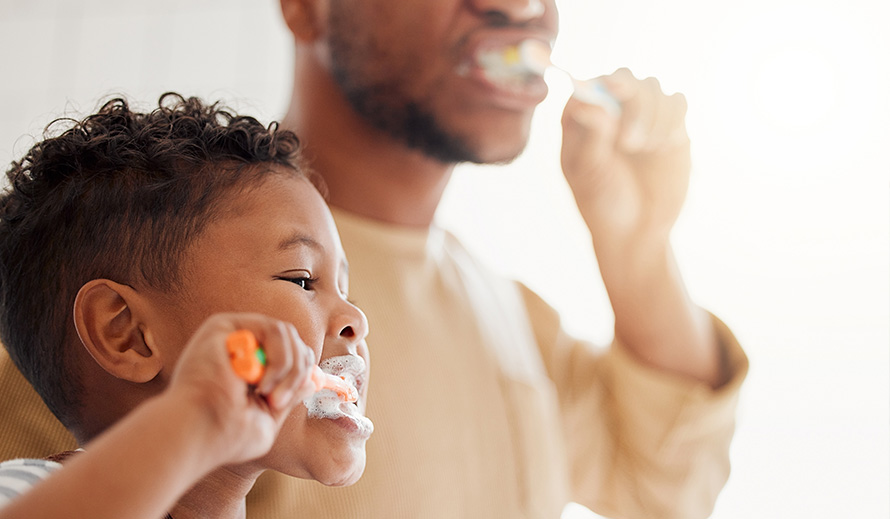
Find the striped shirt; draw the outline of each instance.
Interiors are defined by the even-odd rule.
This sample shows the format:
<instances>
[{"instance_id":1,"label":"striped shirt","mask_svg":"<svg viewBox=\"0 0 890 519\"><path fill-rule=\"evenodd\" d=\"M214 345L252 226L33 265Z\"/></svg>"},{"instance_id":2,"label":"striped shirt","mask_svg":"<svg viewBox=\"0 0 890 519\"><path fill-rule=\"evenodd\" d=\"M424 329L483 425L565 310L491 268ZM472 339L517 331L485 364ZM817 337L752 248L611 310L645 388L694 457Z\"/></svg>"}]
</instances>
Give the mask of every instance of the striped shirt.
<instances>
[{"instance_id":1,"label":"striped shirt","mask_svg":"<svg viewBox=\"0 0 890 519\"><path fill-rule=\"evenodd\" d=\"M26 492L48 477L53 472L63 466L59 463L42 459L15 459L0 463L0 508L4 507L17 497Z\"/></svg>"}]
</instances>

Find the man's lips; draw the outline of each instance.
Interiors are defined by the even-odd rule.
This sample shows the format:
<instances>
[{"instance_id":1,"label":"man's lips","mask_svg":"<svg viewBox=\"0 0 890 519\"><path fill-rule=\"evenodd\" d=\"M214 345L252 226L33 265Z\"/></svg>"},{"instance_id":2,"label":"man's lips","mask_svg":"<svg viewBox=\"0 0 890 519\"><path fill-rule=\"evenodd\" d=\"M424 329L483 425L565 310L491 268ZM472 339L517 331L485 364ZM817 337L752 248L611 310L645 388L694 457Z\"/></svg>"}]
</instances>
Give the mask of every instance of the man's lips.
<instances>
[{"instance_id":1,"label":"man's lips","mask_svg":"<svg viewBox=\"0 0 890 519\"><path fill-rule=\"evenodd\" d=\"M541 38L530 34L526 31L508 31L484 35L468 44L456 71L458 75L475 81L506 105L521 107L537 104L545 98L548 90L542 75L543 69L531 65L521 51L520 43L534 41L534 46L545 59L549 59L549 43Z\"/></svg>"},{"instance_id":2,"label":"man's lips","mask_svg":"<svg viewBox=\"0 0 890 519\"><path fill-rule=\"evenodd\" d=\"M478 65L480 56L501 50L518 47L522 42L531 40L539 43L542 48L549 49L553 40L547 31L503 28L505 29L488 29L478 31L469 36L462 46L462 50L459 53L461 66Z\"/></svg>"}]
</instances>

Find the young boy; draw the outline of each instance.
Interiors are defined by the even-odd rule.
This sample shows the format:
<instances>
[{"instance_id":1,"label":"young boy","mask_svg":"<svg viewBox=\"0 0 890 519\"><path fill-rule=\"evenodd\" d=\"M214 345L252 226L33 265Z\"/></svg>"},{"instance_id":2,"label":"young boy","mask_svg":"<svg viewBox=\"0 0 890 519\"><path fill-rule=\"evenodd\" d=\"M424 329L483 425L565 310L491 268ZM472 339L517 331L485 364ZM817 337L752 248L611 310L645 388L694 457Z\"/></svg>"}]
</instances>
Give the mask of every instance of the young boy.
<instances>
[{"instance_id":1,"label":"young boy","mask_svg":"<svg viewBox=\"0 0 890 519\"><path fill-rule=\"evenodd\" d=\"M245 516L244 498L258 476L268 469L334 486L355 483L365 467L365 444L374 426L363 416L366 390L367 322L362 312L347 300L348 267L327 205L297 161L299 142L293 134L175 94L165 94L151 113L135 113L122 98L107 102L97 113L36 145L7 172L9 186L0 199L0 337L19 369L84 448L64 460L64 469L45 459L9 462L0 466L0 517L109 517L236 518ZM239 378L231 368L224 344L227 336L238 328L252 331L263 344L269 360L265 375L254 387ZM316 393L307 376L314 361L354 385L359 402L324 406L325 390ZM55 472L39 485L31 480Z\"/></svg>"}]
</instances>

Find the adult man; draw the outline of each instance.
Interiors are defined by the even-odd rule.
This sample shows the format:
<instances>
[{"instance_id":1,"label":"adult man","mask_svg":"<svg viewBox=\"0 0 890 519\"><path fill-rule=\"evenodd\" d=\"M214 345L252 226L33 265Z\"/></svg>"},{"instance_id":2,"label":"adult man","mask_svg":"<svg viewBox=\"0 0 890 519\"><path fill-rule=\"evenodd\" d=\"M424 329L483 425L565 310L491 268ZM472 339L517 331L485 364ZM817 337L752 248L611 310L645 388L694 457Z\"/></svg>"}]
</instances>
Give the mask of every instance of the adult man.
<instances>
[{"instance_id":1,"label":"adult man","mask_svg":"<svg viewBox=\"0 0 890 519\"><path fill-rule=\"evenodd\" d=\"M554 312L528 289L488 273L449 234L430 224L456 162L490 163L513 159L526 145L533 110L547 92L541 80L507 84L488 77L478 62L482 52L507 48L529 38L551 42L558 31L554 0L281 0L282 12L295 40L295 79L291 105L282 124L298 133L315 170L324 178L351 269L350 295L365 309L371 326L372 378L368 415L377 425L364 476L354 487L333 490L273 478L262 479L247 503L252 517L557 517L566 501L576 500L609 517L706 517L727 476L735 397L747 363L728 331L689 300L674 264L667 236L683 202L689 170L689 149L684 126L685 102L681 96L664 96L655 80L638 81L626 70L603 79L622 107L618 118L602 108L571 100L565 108L562 166L590 233L615 316L615 345L601 352L564 335Z\"/></svg>"}]
</instances>

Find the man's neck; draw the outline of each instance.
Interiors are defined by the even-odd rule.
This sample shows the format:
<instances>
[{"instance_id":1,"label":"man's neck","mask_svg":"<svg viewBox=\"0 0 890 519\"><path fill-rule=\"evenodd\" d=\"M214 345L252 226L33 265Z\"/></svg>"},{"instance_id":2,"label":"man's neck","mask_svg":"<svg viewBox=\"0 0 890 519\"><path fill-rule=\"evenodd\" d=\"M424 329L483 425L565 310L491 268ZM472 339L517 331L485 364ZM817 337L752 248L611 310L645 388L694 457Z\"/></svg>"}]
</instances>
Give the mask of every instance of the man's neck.
<instances>
[{"instance_id":1,"label":"man's neck","mask_svg":"<svg viewBox=\"0 0 890 519\"><path fill-rule=\"evenodd\" d=\"M453 169L453 164L443 164L407 147L403 144L373 127L353 111L325 71L320 69L312 60L298 61L291 104L281 126L296 132L304 146L303 152L311 168L323 178L328 192L329 205L375 220L402 225L424 227L431 223Z\"/></svg>"}]
</instances>

